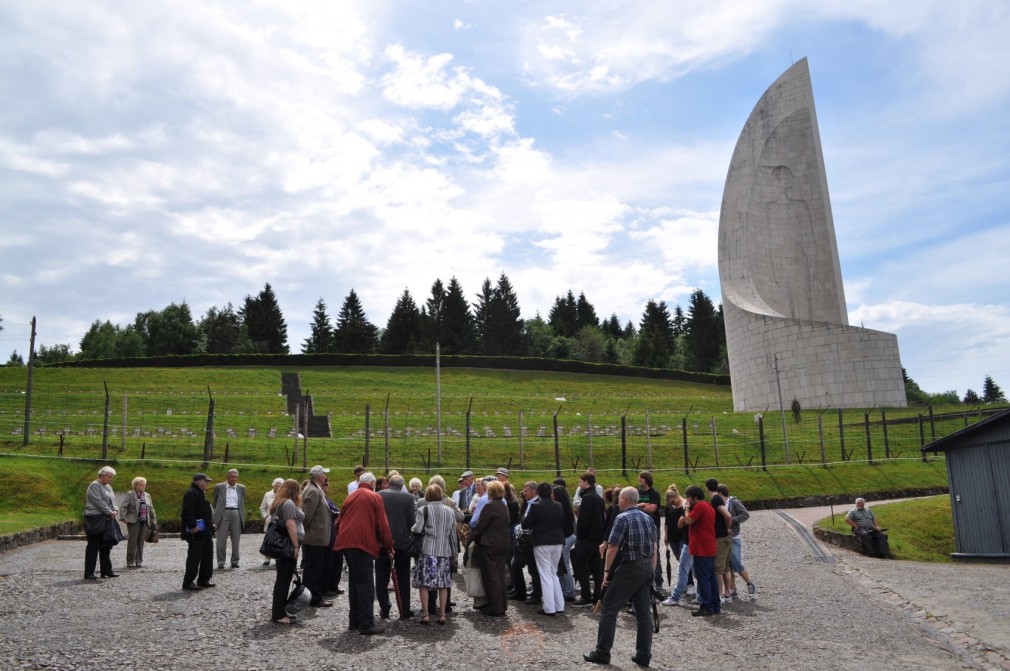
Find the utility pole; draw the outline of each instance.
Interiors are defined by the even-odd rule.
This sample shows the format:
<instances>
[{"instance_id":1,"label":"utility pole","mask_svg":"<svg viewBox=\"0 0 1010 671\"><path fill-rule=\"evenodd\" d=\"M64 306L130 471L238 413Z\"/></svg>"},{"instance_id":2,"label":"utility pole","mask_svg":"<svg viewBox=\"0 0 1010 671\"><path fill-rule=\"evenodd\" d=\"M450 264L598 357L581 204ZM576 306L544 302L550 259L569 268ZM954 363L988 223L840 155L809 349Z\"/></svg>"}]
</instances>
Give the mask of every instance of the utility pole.
<instances>
[{"instance_id":1,"label":"utility pole","mask_svg":"<svg viewBox=\"0 0 1010 671\"><path fill-rule=\"evenodd\" d=\"M27 366L27 379L26 390L25 413L23 428L23 433L22 446L27 446L29 441L32 393L32 381L35 358L36 318L34 315L31 322L31 330L29 354Z\"/></svg>"}]
</instances>

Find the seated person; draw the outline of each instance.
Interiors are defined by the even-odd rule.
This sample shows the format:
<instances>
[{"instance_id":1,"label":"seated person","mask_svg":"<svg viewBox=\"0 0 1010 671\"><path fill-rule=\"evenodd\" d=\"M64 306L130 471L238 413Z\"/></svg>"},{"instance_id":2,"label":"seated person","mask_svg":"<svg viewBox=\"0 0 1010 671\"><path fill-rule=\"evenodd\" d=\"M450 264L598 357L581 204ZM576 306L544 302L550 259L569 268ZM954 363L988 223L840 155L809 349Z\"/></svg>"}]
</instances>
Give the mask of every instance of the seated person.
<instances>
[{"instance_id":1,"label":"seated person","mask_svg":"<svg viewBox=\"0 0 1010 671\"><path fill-rule=\"evenodd\" d=\"M887 537L878 524L874 514L870 509L865 507L865 500L858 497L855 501L855 507L846 514L846 521L852 528L854 534L858 536L864 552L869 556L886 557L888 553Z\"/></svg>"}]
</instances>

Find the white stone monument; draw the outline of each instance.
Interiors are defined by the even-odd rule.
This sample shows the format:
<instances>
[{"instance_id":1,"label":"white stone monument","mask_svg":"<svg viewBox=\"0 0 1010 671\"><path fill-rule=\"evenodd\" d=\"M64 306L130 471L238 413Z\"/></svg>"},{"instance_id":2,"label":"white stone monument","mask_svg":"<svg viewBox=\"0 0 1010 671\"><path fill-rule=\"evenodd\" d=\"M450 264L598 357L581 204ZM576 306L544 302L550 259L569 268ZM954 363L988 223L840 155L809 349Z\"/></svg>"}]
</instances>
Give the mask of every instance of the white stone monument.
<instances>
[{"instance_id":1,"label":"white stone monument","mask_svg":"<svg viewBox=\"0 0 1010 671\"><path fill-rule=\"evenodd\" d=\"M803 59L788 69L761 97L743 128L730 163L721 210L719 236L719 266L734 407L738 411L790 408L795 398L802 408L905 407L906 399L896 335L849 325L825 171L807 61Z\"/></svg>"}]
</instances>

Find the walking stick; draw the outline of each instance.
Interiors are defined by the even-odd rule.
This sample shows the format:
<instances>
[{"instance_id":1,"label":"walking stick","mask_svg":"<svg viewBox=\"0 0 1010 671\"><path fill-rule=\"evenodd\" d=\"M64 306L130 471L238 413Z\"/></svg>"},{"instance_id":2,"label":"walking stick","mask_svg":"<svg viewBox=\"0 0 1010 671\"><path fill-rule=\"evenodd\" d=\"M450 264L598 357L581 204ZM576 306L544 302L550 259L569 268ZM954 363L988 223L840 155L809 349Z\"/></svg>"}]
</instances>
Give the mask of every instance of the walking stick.
<instances>
[{"instance_id":1,"label":"walking stick","mask_svg":"<svg viewBox=\"0 0 1010 671\"><path fill-rule=\"evenodd\" d=\"M653 614L654 626L653 624L654 633L659 633L660 629L659 620L659 615L657 603L657 599L658 595L655 586L651 584L650 589L651 605Z\"/></svg>"},{"instance_id":2,"label":"walking stick","mask_svg":"<svg viewBox=\"0 0 1010 671\"><path fill-rule=\"evenodd\" d=\"M671 554L671 550L668 544L666 551L666 564L667 584L672 586L672 577Z\"/></svg>"},{"instance_id":3,"label":"walking stick","mask_svg":"<svg viewBox=\"0 0 1010 671\"><path fill-rule=\"evenodd\" d=\"M600 611L605 594L607 589L607 586L603 586L600 591L600 596L593 608L591 612L596 615ZM611 577L611 573L605 574L604 582L608 585Z\"/></svg>"},{"instance_id":4,"label":"walking stick","mask_svg":"<svg viewBox=\"0 0 1010 671\"><path fill-rule=\"evenodd\" d=\"M396 601L401 620L408 615L404 612L404 607L400 590L398 576L395 568L394 557L394 553L390 553L391 573Z\"/></svg>"}]
</instances>

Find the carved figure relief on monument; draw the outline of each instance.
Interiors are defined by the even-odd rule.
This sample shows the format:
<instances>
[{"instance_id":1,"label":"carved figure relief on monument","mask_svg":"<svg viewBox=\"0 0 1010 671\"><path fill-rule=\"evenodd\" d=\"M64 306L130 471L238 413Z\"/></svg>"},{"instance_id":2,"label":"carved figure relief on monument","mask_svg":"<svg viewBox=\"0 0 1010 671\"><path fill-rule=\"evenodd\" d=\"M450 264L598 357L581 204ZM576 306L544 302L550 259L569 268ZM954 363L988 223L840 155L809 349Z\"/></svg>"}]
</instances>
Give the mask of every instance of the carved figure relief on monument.
<instances>
[{"instance_id":1,"label":"carved figure relief on monument","mask_svg":"<svg viewBox=\"0 0 1010 671\"><path fill-rule=\"evenodd\" d=\"M897 339L893 334L849 326L831 208L807 61L803 59L787 70L761 97L743 128L728 170L720 217L719 266L735 410L763 410L794 398L805 408L842 407L903 407L906 403Z\"/></svg>"}]
</instances>

